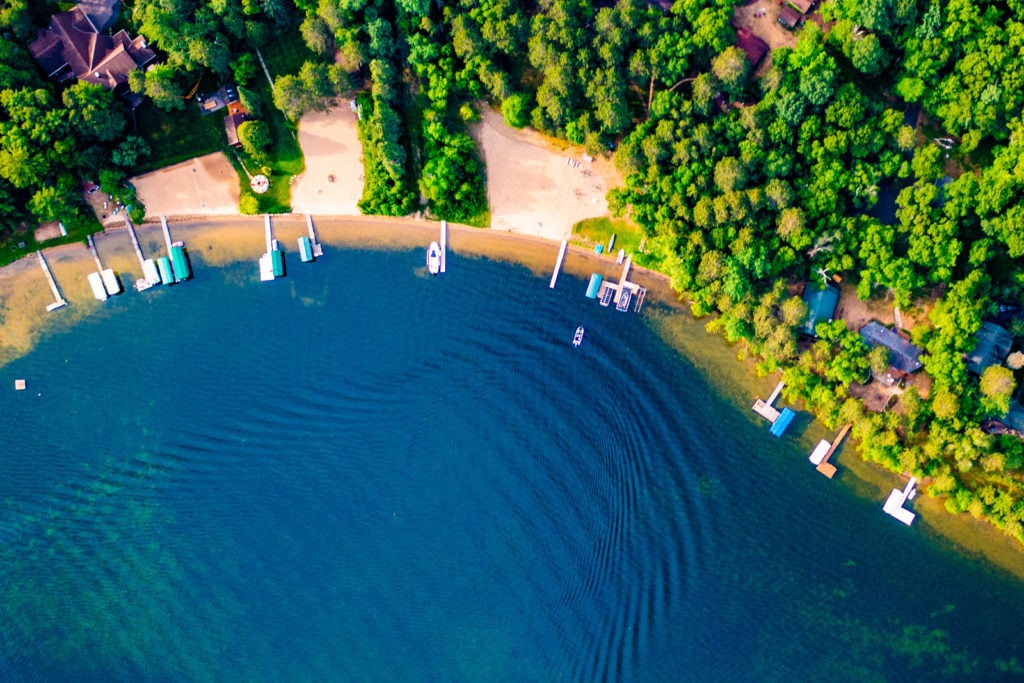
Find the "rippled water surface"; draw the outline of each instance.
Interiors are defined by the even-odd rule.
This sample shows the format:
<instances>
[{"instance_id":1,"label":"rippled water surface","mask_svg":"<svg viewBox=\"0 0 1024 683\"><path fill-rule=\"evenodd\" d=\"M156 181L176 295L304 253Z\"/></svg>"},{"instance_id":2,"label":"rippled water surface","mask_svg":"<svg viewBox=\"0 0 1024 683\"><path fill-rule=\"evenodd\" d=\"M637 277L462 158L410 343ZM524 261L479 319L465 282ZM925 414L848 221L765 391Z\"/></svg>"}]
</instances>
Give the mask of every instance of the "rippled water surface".
<instances>
[{"instance_id":1,"label":"rippled water surface","mask_svg":"<svg viewBox=\"0 0 1024 683\"><path fill-rule=\"evenodd\" d=\"M51 333L32 354L0 370L0 387L25 376L29 392L0 391L0 678L86 680L778 680L920 678L999 679L1024 665L1019 627L1024 605L1021 584L943 548L815 473L793 437L775 441L747 410L728 404L638 316L603 308L583 297L585 282L563 275L556 290L514 265L452 256L446 276L425 276L420 252L332 252L313 265L290 256L288 278L259 284L253 264L197 269L197 279L179 286L119 297L74 330ZM578 323L588 330L580 349L569 344Z\"/></svg>"}]
</instances>

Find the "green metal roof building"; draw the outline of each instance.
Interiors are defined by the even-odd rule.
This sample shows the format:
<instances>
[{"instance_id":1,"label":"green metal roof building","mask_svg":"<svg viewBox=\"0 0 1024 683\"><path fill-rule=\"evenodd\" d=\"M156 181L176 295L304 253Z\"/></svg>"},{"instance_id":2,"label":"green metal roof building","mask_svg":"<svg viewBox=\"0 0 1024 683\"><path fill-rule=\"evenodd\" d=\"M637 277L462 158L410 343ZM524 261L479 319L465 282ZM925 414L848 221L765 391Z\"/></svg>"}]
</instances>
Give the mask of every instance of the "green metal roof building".
<instances>
[{"instance_id":1,"label":"green metal roof building","mask_svg":"<svg viewBox=\"0 0 1024 683\"><path fill-rule=\"evenodd\" d=\"M840 293L838 289L829 285L823 289L814 284L808 283L804 291L802 298L808 307L808 318L802 329L803 333L815 337L815 325L820 322L827 322L832 320L837 307Z\"/></svg>"},{"instance_id":2,"label":"green metal roof building","mask_svg":"<svg viewBox=\"0 0 1024 683\"><path fill-rule=\"evenodd\" d=\"M174 277L178 282L188 279L191 275L188 263L183 246L173 246L171 249L171 261Z\"/></svg>"},{"instance_id":3,"label":"green metal roof building","mask_svg":"<svg viewBox=\"0 0 1024 683\"><path fill-rule=\"evenodd\" d=\"M284 264L283 251L279 249L275 249L271 251L272 269L274 278L284 276Z\"/></svg>"},{"instance_id":4,"label":"green metal roof building","mask_svg":"<svg viewBox=\"0 0 1024 683\"><path fill-rule=\"evenodd\" d=\"M307 236L301 236L298 240L298 244L300 252L301 262L309 262L314 260L314 257L310 240Z\"/></svg>"},{"instance_id":5,"label":"green metal roof building","mask_svg":"<svg viewBox=\"0 0 1024 683\"><path fill-rule=\"evenodd\" d=\"M162 284L173 284L175 281L170 260L167 256L161 256L157 261L157 263Z\"/></svg>"}]
</instances>

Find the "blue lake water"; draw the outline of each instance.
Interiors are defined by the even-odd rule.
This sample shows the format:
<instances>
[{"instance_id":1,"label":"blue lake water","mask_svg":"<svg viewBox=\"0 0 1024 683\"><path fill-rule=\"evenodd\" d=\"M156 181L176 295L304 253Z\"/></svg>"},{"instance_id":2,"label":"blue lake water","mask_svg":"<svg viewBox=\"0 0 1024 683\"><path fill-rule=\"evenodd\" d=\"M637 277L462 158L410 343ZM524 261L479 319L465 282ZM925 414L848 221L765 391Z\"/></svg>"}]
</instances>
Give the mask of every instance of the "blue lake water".
<instances>
[{"instance_id":1,"label":"blue lake water","mask_svg":"<svg viewBox=\"0 0 1024 683\"><path fill-rule=\"evenodd\" d=\"M451 256L446 276L426 277L421 252L331 251L318 263L302 264L291 254L287 279L260 284L252 263L214 269L195 262L198 278L183 285L120 296L80 325L48 334L31 354L0 369L0 387L25 376L29 392L0 391L0 678L7 680L631 680L1000 680L1024 667L1024 585L978 561L962 557L814 472L795 438L773 439L746 409L725 402L691 365L657 336L643 315L622 314L584 298L585 282L563 274L556 290L517 265ZM578 323L588 330L580 349L569 344Z\"/></svg>"}]
</instances>

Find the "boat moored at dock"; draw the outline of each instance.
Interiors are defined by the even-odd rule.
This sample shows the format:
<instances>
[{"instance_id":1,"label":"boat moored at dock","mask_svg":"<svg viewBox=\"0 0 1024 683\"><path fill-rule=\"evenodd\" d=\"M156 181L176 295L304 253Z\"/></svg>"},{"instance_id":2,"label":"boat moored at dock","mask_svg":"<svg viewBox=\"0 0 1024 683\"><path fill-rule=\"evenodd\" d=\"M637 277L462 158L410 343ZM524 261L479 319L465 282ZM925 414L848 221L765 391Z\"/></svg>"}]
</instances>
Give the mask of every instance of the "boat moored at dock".
<instances>
[{"instance_id":1,"label":"boat moored at dock","mask_svg":"<svg viewBox=\"0 0 1024 683\"><path fill-rule=\"evenodd\" d=\"M101 275L97 272L89 272L87 275L87 279L91 288L95 298L99 301L106 301L108 297Z\"/></svg>"},{"instance_id":2,"label":"boat moored at dock","mask_svg":"<svg viewBox=\"0 0 1024 683\"><path fill-rule=\"evenodd\" d=\"M427 251L426 261L428 270L432 275L436 275L440 272L441 260L440 248L437 242L432 241Z\"/></svg>"}]
</instances>

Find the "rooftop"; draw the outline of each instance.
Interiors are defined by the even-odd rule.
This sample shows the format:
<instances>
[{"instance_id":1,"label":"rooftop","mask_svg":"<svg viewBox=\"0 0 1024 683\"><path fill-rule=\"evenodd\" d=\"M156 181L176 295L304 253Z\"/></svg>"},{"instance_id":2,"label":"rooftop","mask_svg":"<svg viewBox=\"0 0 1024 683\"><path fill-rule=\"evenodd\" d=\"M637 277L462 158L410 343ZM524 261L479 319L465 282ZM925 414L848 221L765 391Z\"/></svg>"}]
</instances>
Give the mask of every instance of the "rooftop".
<instances>
[{"instance_id":1,"label":"rooftop","mask_svg":"<svg viewBox=\"0 0 1024 683\"><path fill-rule=\"evenodd\" d=\"M919 359L922 350L908 341L892 330L875 321L871 321L860 329L860 333L869 346L883 346L889 349L891 354L890 365L898 370L908 374L920 369L922 365Z\"/></svg>"},{"instance_id":2,"label":"rooftop","mask_svg":"<svg viewBox=\"0 0 1024 683\"><path fill-rule=\"evenodd\" d=\"M801 299L808 305L808 318L803 327L803 332L808 335L815 336L815 327L817 323L831 321L836 311L840 294L839 289L829 286L823 288L808 282Z\"/></svg>"},{"instance_id":3,"label":"rooftop","mask_svg":"<svg viewBox=\"0 0 1024 683\"><path fill-rule=\"evenodd\" d=\"M976 344L973 350L964 356L970 371L979 375L989 366L1000 364L1004 361L1012 346L1013 340L1012 335L1004 328L994 323L985 321L974 335Z\"/></svg>"}]
</instances>

